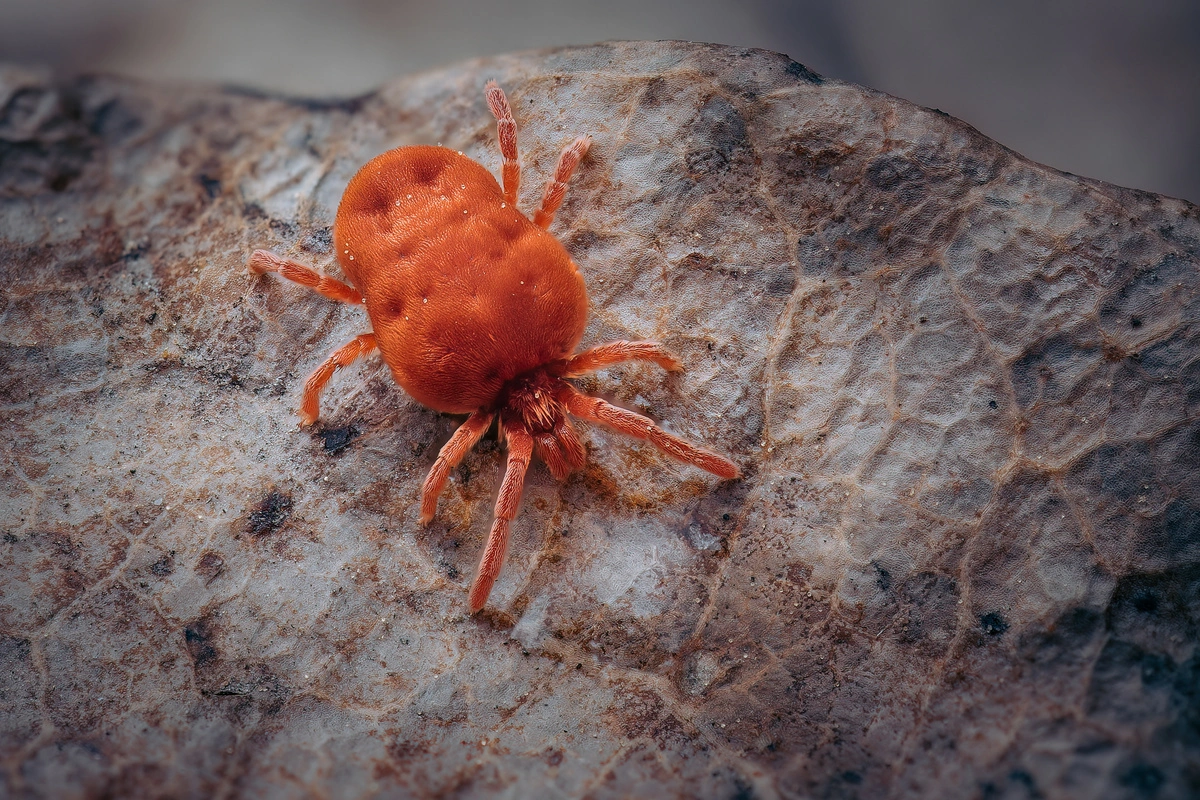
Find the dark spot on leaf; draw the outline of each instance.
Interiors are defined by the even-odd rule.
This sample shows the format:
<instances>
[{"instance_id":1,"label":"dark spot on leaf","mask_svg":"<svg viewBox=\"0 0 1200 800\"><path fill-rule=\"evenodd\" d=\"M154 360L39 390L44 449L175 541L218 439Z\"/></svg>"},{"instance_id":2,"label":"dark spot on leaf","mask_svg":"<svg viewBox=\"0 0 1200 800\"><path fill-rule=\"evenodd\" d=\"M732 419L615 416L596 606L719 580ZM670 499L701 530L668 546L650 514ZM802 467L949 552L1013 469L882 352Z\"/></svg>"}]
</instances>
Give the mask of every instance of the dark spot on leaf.
<instances>
[{"instance_id":1,"label":"dark spot on leaf","mask_svg":"<svg viewBox=\"0 0 1200 800\"><path fill-rule=\"evenodd\" d=\"M1158 607L1158 597L1152 590L1146 589L1140 589L1135 592L1131 599L1133 607L1138 611L1144 613L1153 613Z\"/></svg>"},{"instance_id":2,"label":"dark spot on leaf","mask_svg":"<svg viewBox=\"0 0 1200 800\"><path fill-rule=\"evenodd\" d=\"M1149 797L1155 794L1165 781L1163 773L1154 766L1147 764L1136 764L1121 776L1120 783L1143 796Z\"/></svg>"},{"instance_id":3,"label":"dark spot on leaf","mask_svg":"<svg viewBox=\"0 0 1200 800\"><path fill-rule=\"evenodd\" d=\"M206 173L200 173L197 177L197 181L203 188L208 198L213 199L217 198L222 192L222 183L219 179Z\"/></svg>"},{"instance_id":4,"label":"dark spot on leaf","mask_svg":"<svg viewBox=\"0 0 1200 800\"><path fill-rule=\"evenodd\" d=\"M219 658L219 653L215 646L216 627L211 615L204 615L186 626L184 630L186 646L195 666L200 668Z\"/></svg>"},{"instance_id":5,"label":"dark spot on leaf","mask_svg":"<svg viewBox=\"0 0 1200 800\"><path fill-rule=\"evenodd\" d=\"M224 561L222 557L213 551L207 551L201 557L195 569L195 573L205 579L206 586L212 583L223 571L224 565Z\"/></svg>"},{"instance_id":6,"label":"dark spot on leaf","mask_svg":"<svg viewBox=\"0 0 1200 800\"><path fill-rule=\"evenodd\" d=\"M885 592L889 590L892 584L892 578L889 571L876 562L872 564L877 574L876 584L880 590Z\"/></svg>"},{"instance_id":7,"label":"dark spot on leaf","mask_svg":"<svg viewBox=\"0 0 1200 800\"><path fill-rule=\"evenodd\" d=\"M56 174L48 181L48 185L51 190L55 192L61 192L65 190L75 176L69 173L61 172Z\"/></svg>"},{"instance_id":8,"label":"dark spot on leaf","mask_svg":"<svg viewBox=\"0 0 1200 800\"><path fill-rule=\"evenodd\" d=\"M711 175L725 171L737 153L744 152L749 148L745 123L738 110L722 97L718 96L712 98L700 111L691 126L690 148L684 157L688 171L695 175Z\"/></svg>"},{"instance_id":9,"label":"dark spot on leaf","mask_svg":"<svg viewBox=\"0 0 1200 800\"><path fill-rule=\"evenodd\" d=\"M1001 635L1007 631L1009 627L1007 622L1002 615L996 612L991 612L981 615L980 620L981 628L986 635L997 636Z\"/></svg>"},{"instance_id":10,"label":"dark spot on leaf","mask_svg":"<svg viewBox=\"0 0 1200 800\"><path fill-rule=\"evenodd\" d=\"M328 226L313 230L307 233L300 243L300 247L307 252L323 254L328 253L332 248L333 241L332 232L332 228Z\"/></svg>"}]
</instances>

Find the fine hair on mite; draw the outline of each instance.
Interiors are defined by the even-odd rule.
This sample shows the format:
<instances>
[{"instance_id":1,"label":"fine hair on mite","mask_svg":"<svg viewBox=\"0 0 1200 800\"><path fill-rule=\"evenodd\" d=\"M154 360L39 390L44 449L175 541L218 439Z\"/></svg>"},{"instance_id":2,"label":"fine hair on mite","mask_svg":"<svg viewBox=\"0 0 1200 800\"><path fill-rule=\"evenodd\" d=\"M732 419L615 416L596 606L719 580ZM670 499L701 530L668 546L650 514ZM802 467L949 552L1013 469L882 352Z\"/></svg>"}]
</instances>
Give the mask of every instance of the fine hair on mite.
<instances>
[{"instance_id":1,"label":"fine hair on mite","mask_svg":"<svg viewBox=\"0 0 1200 800\"><path fill-rule=\"evenodd\" d=\"M598 423L650 443L669 456L728 480L739 477L739 469L729 460L664 431L649 418L580 392L569 380L624 361L648 361L674 372L683 365L658 342L616 341L576 352L587 323L588 299L582 274L560 242L547 231L564 199L569 178L589 150L591 137L581 135L563 149L532 220L516 208L521 175L516 123L504 91L492 80L484 87L487 104L496 121L502 165L502 184L482 165L456 151L438 146L404 146L385 152L365 164L349 182L336 213L333 241L346 283L267 250L255 250L247 265L252 274L274 272L336 301L365 306L372 328L338 348L306 380L300 406L301 424L310 425L319 417L319 396L337 370L377 350L397 383L418 402L438 412L469 415L440 451L421 489L420 518L423 525L433 518L440 493L450 473L495 422L507 452L506 471L499 490L492 527L469 592L470 613L482 610L502 567L527 468L536 454L559 481L583 466L587 454L571 417Z\"/></svg>"}]
</instances>

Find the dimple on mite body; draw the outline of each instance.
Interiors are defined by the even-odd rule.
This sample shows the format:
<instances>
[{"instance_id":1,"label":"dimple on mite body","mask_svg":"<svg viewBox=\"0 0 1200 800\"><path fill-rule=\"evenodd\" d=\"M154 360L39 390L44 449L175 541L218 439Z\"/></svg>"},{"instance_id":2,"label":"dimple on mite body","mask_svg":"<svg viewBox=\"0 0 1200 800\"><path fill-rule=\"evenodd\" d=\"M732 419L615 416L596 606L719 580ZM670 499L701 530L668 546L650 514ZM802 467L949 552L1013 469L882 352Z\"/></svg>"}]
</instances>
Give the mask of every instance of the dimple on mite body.
<instances>
[{"instance_id":1,"label":"dimple on mite body","mask_svg":"<svg viewBox=\"0 0 1200 800\"><path fill-rule=\"evenodd\" d=\"M255 273L273 271L338 301L365 305L373 329L336 350L307 380L300 408L303 424L313 423L319 415L319 395L336 370L378 349L397 383L422 405L443 412L470 415L441 450L422 488L421 522L429 522L448 475L496 420L509 453L491 530L468 597L472 613L482 608L499 573L507 548L509 524L516 515L526 470L536 453L559 480L583 465L587 453L570 419L574 415L650 442L669 455L729 480L739 474L733 462L663 431L648 418L581 393L567 380L627 360L652 361L671 371L682 365L657 342L613 342L575 354L586 326L588 303L583 276L560 243L547 230L564 196L567 180L589 148L590 139L583 135L564 148L535 215L530 220L515 207L520 178L515 122L503 92L492 82L485 88L489 107L496 119L503 164L503 188L485 167L454 151L442 147L412 146L390 150L364 165L346 187L335 221L334 244L347 284L264 250L255 251L247 265Z\"/></svg>"}]
</instances>

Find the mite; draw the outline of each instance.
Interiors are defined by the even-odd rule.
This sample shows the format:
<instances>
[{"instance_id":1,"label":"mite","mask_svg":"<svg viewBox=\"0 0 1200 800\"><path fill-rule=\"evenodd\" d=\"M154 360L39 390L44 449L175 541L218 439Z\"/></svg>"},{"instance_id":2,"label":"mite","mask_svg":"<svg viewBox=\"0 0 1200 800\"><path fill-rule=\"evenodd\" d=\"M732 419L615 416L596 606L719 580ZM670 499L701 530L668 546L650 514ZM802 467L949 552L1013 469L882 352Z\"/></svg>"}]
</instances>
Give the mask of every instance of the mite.
<instances>
[{"instance_id":1,"label":"mite","mask_svg":"<svg viewBox=\"0 0 1200 800\"><path fill-rule=\"evenodd\" d=\"M469 415L439 453L421 489L420 520L425 525L435 514L438 497L450 473L496 421L507 452L507 465L495 507L493 525L468 595L471 614L483 608L501 569L529 463L536 454L559 481L583 466L587 453L570 417L596 422L651 443L670 456L728 480L740 473L732 461L663 431L648 418L582 393L568 380L623 361L652 361L667 370L681 370L681 363L657 342L616 341L576 353L586 325L589 302L581 272L557 239L546 231L564 199L567 181L588 150L592 139L581 135L563 149L532 221L516 205L521 173L514 118L504 92L493 80L484 88L488 106L497 121L503 188L485 167L453 150L430 146L405 146L386 152L365 164L347 185L333 227L336 256L348 282L343 282L266 250L255 250L247 265L252 274L275 272L334 300L365 306L372 328L336 350L306 381L299 411L304 425L319 417L319 395L337 370L378 349L397 383L419 403L442 413Z\"/></svg>"}]
</instances>

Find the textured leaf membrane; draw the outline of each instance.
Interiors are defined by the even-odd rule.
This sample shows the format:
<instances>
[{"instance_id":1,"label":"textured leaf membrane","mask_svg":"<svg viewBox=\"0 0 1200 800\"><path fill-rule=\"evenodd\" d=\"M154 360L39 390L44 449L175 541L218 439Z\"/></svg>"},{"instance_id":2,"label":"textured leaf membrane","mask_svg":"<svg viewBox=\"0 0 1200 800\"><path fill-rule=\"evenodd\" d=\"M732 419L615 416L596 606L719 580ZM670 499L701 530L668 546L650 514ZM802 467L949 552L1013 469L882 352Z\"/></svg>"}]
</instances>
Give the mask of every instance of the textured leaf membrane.
<instances>
[{"instance_id":1,"label":"textured leaf membrane","mask_svg":"<svg viewBox=\"0 0 1200 800\"><path fill-rule=\"evenodd\" d=\"M398 81L363 99L325 103L91 78L64 84L13 68L0 72L0 400L6 451L0 467L0 784L8 796L288 796L1185 797L1200 791L1200 490L1200 222L1191 204L1073 177L1026 161L953 118L813 73L779 55L705 45L626 43L490 59ZM487 531L504 454L486 439L454 474L432 527L417 529L419 483L458 420L416 406L374 361L342 372L327 391L321 423L297 433L295 412L303 378L334 348L366 329L365 315L279 281L248 277L243 262L259 246L325 267L331 260L329 226L344 183L363 162L390 146L442 142L498 171L500 161L481 87L493 76L510 92L525 165L522 206L531 210L561 146L581 132L595 137L553 228L586 274L593 307L584 345L619 338L660 340L682 357L682 376L628 364L580 383L737 459L747 477L726 485L607 430L588 428L589 466L560 485L539 465L531 469L508 563L483 615L466 617L466 588Z\"/></svg>"}]
</instances>

